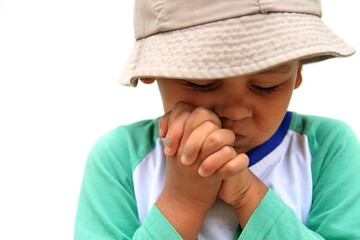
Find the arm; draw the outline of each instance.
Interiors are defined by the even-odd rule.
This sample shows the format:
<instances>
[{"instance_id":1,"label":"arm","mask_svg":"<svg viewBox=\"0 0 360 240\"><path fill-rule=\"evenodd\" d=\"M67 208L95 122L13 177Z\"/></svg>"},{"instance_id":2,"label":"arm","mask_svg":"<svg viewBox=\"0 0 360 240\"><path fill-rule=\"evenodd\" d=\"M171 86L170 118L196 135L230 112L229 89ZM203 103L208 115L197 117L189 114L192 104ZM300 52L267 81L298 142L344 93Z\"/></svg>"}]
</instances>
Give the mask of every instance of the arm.
<instances>
[{"instance_id":1,"label":"arm","mask_svg":"<svg viewBox=\"0 0 360 240\"><path fill-rule=\"evenodd\" d=\"M78 240L103 239L182 239L155 206L151 209L141 225L138 219L136 199L133 186L132 173L138 161L137 156L143 156L151 147L151 139L145 141L150 145L139 148L139 144L135 139L144 139L143 132L157 132L156 126L153 130L154 123L148 122L134 126L135 131L129 133L128 128L121 127L111 132L103 137L95 144L90 153L86 165L78 206L75 228L74 239ZM140 136L134 136L138 133ZM144 130L139 132L138 129Z\"/></svg>"},{"instance_id":2,"label":"arm","mask_svg":"<svg viewBox=\"0 0 360 240\"><path fill-rule=\"evenodd\" d=\"M360 181L360 145L358 140L352 130L345 123L338 121L330 120L320 125L316 134L321 138L310 137L309 141L312 147L314 157L312 165L313 185L313 205L306 225L311 229L317 232L326 239L360 239L360 189L359 185Z\"/></svg>"},{"instance_id":3,"label":"arm","mask_svg":"<svg viewBox=\"0 0 360 240\"><path fill-rule=\"evenodd\" d=\"M360 182L360 168L359 143L352 131L347 127L342 128L340 123L335 124L321 123L321 125L327 126L328 130L313 133L308 128L309 142L313 156L313 179L314 183L313 204L307 223L303 224L297 217L291 208L286 205L283 201L270 190L267 193L261 181L255 177L251 177L254 183L242 197L243 205L233 202L237 198L231 198L232 193L237 194L236 188L230 189L242 180L230 182L234 179L241 179L246 171L225 179L219 191L219 197L233 206L239 219L240 224L244 230L239 239L339 239L355 239L360 238L359 228L355 225L360 222L360 188L354 184ZM224 192L228 192L228 196L223 196ZM345 191L345 194L338 194Z\"/></svg>"},{"instance_id":4,"label":"arm","mask_svg":"<svg viewBox=\"0 0 360 240\"><path fill-rule=\"evenodd\" d=\"M360 182L360 148L359 143L352 131L342 123L336 122L336 124L326 122L320 125L324 127L315 126L316 132L313 127L305 132L309 137L309 143L313 156L312 166L313 184L313 204L307 222L304 224L297 218L291 208L284 204L283 201L270 190L260 204L251 217L247 225L243 231L239 239L323 239L331 240L339 239L360 239L360 187L356 184ZM324 129L327 125L328 130Z\"/></svg>"}]
</instances>

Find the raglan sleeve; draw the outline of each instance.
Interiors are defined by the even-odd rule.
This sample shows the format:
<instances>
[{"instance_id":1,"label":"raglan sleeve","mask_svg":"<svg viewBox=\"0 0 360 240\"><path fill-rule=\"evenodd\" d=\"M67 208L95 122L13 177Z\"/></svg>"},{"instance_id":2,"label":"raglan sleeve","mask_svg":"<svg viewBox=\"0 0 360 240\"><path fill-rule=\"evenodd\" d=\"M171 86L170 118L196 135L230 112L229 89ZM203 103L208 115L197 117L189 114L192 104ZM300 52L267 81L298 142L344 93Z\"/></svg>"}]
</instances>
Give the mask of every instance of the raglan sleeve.
<instances>
[{"instance_id":1,"label":"raglan sleeve","mask_svg":"<svg viewBox=\"0 0 360 240\"><path fill-rule=\"evenodd\" d=\"M312 162L313 194L312 206L306 223L304 224L297 218L293 210L289 207L270 189L253 214L238 239L279 239L288 240L297 239L301 240L320 239L332 240L355 239L360 239L360 167L360 147L358 139L351 129L345 124L341 122L331 122L324 124L325 128L319 127L317 132L312 133L314 136L310 138L310 145L312 145L313 158Z\"/></svg>"},{"instance_id":2,"label":"raglan sleeve","mask_svg":"<svg viewBox=\"0 0 360 240\"><path fill-rule=\"evenodd\" d=\"M136 199L135 197L132 177L133 165L130 154L132 147L127 145L128 140L121 140L127 133L120 129L101 138L93 147L89 154L86 164L79 198L75 224L74 237L75 240L140 239L181 239L177 233L166 219L154 205L141 224L138 219Z\"/></svg>"}]
</instances>

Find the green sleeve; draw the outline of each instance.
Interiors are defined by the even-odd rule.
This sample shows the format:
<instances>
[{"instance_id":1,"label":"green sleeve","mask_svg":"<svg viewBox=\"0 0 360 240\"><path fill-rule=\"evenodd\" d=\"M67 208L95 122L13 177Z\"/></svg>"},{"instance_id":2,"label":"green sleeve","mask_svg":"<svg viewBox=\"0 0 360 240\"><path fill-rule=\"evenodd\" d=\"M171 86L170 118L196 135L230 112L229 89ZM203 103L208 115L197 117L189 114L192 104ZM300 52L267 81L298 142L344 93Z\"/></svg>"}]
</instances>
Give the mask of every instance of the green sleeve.
<instances>
[{"instance_id":1,"label":"green sleeve","mask_svg":"<svg viewBox=\"0 0 360 240\"><path fill-rule=\"evenodd\" d=\"M313 198L312 205L307 222L304 224L298 219L292 209L286 205L277 195L270 190L268 192L251 217L247 225L240 235L239 239L297 239L301 240L320 239L334 240L353 239L360 239L360 173L360 147L359 142L352 130L345 124L338 121L313 119L305 123L299 118L299 126L309 125L304 129L297 129L308 136L312 156Z\"/></svg>"},{"instance_id":2,"label":"green sleeve","mask_svg":"<svg viewBox=\"0 0 360 240\"><path fill-rule=\"evenodd\" d=\"M182 240L181 236L180 236L168 221L162 214L155 205L154 205L145 219L142 227L138 229L138 230L135 234L133 239L142 239L147 240L151 239L168 240Z\"/></svg>"},{"instance_id":3,"label":"green sleeve","mask_svg":"<svg viewBox=\"0 0 360 240\"><path fill-rule=\"evenodd\" d=\"M311 128L317 131L309 129L308 134L313 157L312 165L313 187L313 199L311 211L306 225L318 233L326 239L360 239L360 145L356 136L350 128L343 122L328 119L321 122L318 121L318 126Z\"/></svg>"},{"instance_id":4,"label":"green sleeve","mask_svg":"<svg viewBox=\"0 0 360 240\"><path fill-rule=\"evenodd\" d=\"M89 155L85 169L79 200L75 226L74 240L138 239L179 239L178 234L154 206L141 224L138 219L137 207L133 184L132 174L135 167L152 146L153 139L141 139L145 144L139 145L137 134L142 136L138 139L144 138L144 132L149 132L148 128L152 128L154 124L144 122L129 129L135 129L137 133L129 132L128 128L119 128L106 135L97 142L92 149Z\"/></svg>"},{"instance_id":5,"label":"green sleeve","mask_svg":"<svg viewBox=\"0 0 360 240\"><path fill-rule=\"evenodd\" d=\"M251 217L245 228L242 232L239 239L250 239L254 240L267 239L272 240L276 239L287 240L291 240L295 239L300 240L323 239L320 235L307 228L297 217L292 209L285 204L270 188L267 193Z\"/></svg>"}]
</instances>

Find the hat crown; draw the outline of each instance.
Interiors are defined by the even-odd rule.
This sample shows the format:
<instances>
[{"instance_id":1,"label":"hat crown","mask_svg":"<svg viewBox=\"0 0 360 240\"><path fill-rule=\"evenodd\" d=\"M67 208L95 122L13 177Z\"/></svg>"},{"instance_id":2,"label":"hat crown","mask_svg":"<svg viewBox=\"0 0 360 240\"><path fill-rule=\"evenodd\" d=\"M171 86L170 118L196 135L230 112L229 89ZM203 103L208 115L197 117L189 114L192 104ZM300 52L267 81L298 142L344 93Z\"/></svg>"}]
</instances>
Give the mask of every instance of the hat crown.
<instances>
[{"instance_id":1,"label":"hat crown","mask_svg":"<svg viewBox=\"0 0 360 240\"><path fill-rule=\"evenodd\" d=\"M289 12L309 14L321 16L321 5L320 0L135 0L134 25L134 31L136 39L140 39L157 33L180 29L184 28L231 18L244 16L259 13L284 12Z\"/></svg>"}]
</instances>

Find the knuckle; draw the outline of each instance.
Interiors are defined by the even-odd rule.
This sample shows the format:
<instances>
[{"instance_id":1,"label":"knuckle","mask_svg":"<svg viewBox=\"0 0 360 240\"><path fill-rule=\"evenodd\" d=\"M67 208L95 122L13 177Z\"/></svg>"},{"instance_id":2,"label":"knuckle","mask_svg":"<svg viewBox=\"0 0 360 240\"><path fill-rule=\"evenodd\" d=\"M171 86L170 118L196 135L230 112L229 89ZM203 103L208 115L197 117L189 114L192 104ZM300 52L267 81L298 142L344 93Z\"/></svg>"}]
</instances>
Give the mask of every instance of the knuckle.
<instances>
[{"instance_id":1,"label":"knuckle","mask_svg":"<svg viewBox=\"0 0 360 240\"><path fill-rule=\"evenodd\" d=\"M221 145L222 143L222 139L219 133L218 132L214 132L210 135L209 135L208 139L208 143L209 145L214 147L217 146Z\"/></svg>"},{"instance_id":2,"label":"knuckle","mask_svg":"<svg viewBox=\"0 0 360 240\"><path fill-rule=\"evenodd\" d=\"M238 159L237 160L239 163L239 167L240 169L244 169L248 167L250 159L249 158L246 154L241 154L237 156Z\"/></svg>"},{"instance_id":3,"label":"knuckle","mask_svg":"<svg viewBox=\"0 0 360 240\"><path fill-rule=\"evenodd\" d=\"M176 102L174 105L174 108L179 108L177 107L187 104L183 101L178 101L180 102Z\"/></svg>"},{"instance_id":4,"label":"knuckle","mask_svg":"<svg viewBox=\"0 0 360 240\"><path fill-rule=\"evenodd\" d=\"M223 167L223 174L228 175L232 175L236 173L236 170L232 163L228 163L227 165Z\"/></svg>"},{"instance_id":5,"label":"knuckle","mask_svg":"<svg viewBox=\"0 0 360 240\"><path fill-rule=\"evenodd\" d=\"M168 119L169 122L172 123L177 119L183 115L185 114L189 115L191 111L185 107L183 102L178 102L176 103L175 103L172 109L168 114L169 114Z\"/></svg>"},{"instance_id":6,"label":"knuckle","mask_svg":"<svg viewBox=\"0 0 360 240\"><path fill-rule=\"evenodd\" d=\"M226 146L223 147L222 150L225 155L230 156L234 156L234 154L236 154L234 149L231 147L226 145Z\"/></svg>"},{"instance_id":7,"label":"knuckle","mask_svg":"<svg viewBox=\"0 0 360 240\"><path fill-rule=\"evenodd\" d=\"M213 139L209 139L215 143L217 143L223 145L232 145L235 139L235 137L234 133L230 130L221 128L217 128L212 132L211 137L215 138Z\"/></svg>"},{"instance_id":8,"label":"knuckle","mask_svg":"<svg viewBox=\"0 0 360 240\"><path fill-rule=\"evenodd\" d=\"M213 168L213 167L210 161L203 161L201 165L201 167L203 171L203 172L208 173L208 174L212 172Z\"/></svg>"},{"instance_id":9,"label":"knuckle","mask_svg":"<svg viewBox=\"0 0 360 240\"><path fill-rule=\"evenodd\" d=\"M172 112L176 112L180 111L181 112L186 111L191 112L196 107L188 103L183 101L180 101L175 103L172 109Z\"/></svg>"},{"instance_id":10,"label":"knuckle","mask_svg":"<svg viewBox=\"0 0 360 240\"><path fill-rule=\"evenodd\" d=\"M175 139L179 139L182 135L182 131L178 128L171 128L168 133L167 138Z\"/></svg>"},{"instance_id":11,"label":"knuckle","mask_svg":"<svg viewBox=\"0 0 360 240\"><path fill-rule=\"evenodd\" d=\"M234 142L235 140L235 135L233 131L226 129L220 129L226 136L230 142Z\"/></svg>"},{"instance_id":12,"label":"knuckle","mask_svg":"<svg viewBox=\"0 0 360 240\"><path fill-rule=\"evenodd\" d=\"M215 113L208 109L203 107L198 107L193 111L194 117L202 118L206 118L209 119L213 122L214 122L216 118L217 120L217 117Z\"/></svg>"},{"instance_id":13,"label":"knuckle","mask_svg":"<svg viewBox=\"0 0 360 240\"><path fill-rule=\"evenodd\" d=\"M233 175L238 172L238 170L236 165L238 165L233 161L228 162L224 167L223 165L222 172L223 174L228 176Z\"/></svg>"},{"instance_id":14,"label":"knuckle","mask_svg":"<svg viewBox=\"0 0 360 240\"><path fill-rule=\"evenodd\" d=\"M193 114L201 115L205 115L210 113L211 112L207 109L203 107L197 107L193 112L195 113Z\"/></svg>"},{"instance_id":15,"label":"knuckle","mask_svg":"<svg viewBox=\"0 0 360 240\"><path fill-rule=\"evenodd\" d=\"M249 160L247 156L245 154L242 154L238 155L222 167L222 174L229 176L230 176L242 171L248 167Z\"/></svg>"}]
</instances>

